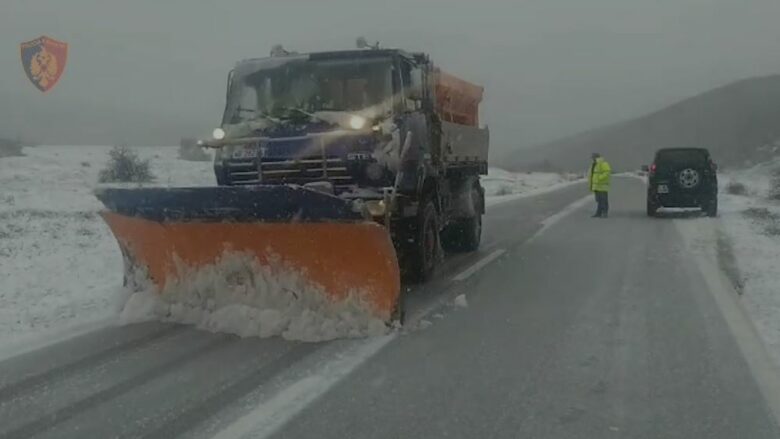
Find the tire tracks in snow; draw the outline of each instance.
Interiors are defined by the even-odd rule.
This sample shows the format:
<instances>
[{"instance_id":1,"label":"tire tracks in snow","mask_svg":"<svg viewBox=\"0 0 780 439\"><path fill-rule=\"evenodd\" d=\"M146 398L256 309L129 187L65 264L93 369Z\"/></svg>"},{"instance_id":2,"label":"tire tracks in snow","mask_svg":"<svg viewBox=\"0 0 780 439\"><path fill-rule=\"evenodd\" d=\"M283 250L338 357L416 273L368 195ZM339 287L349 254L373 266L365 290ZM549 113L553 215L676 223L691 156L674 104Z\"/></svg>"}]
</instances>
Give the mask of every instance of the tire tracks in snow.
<instances>
[{"instance_id":1,"label":"tire tracks in snow","mask_svg":"<svg viewBox=\"0 0 780 439\"><path fill-rule=\"evenodd\" d=\"M49 413L41 413L40 417L9 431L0 434L0 439L6 439L25 437L31 437L48 430L104 402L115 398L160 376L174 372L180 367L193 361L198 357L227 346L238 341L236 337L229 335L222 335L197 349L178 356L157 366L88 396Z\"/></svg>"},{"instance_id":2,"label":"tire tracks in snow","mask_svg":"<svg viewBox=\"0 0 780 439\"><path fill-rule=\"evenodd\" d=\"M149 334L140 338L117 344L109 348L90 354L75 361L66 363L36 374L30 375L0 388L0 404L11 400L37 386L66 378L71 375L82 371L92 365L106 361L116 356L143 348L153 342L174 336L184 331L186 328L182 326L173 326Z\"/></svg>"},{"instance_id":3,"label":"tire tracks in snow","mask_svg":"<svg viewBox=\"0 0 780 439\"><path fill-rule=\"evenodd\" d=\"M262 366L255 372L226 386L218 392L206 398L202 403L192 406L177 414L175 418L153 430L141 436L146 439L164 439L179 437L196 428L202 423L207 421L209 417L231 403L240 399L264 385L290 366L319 350L324 344L307 344L298 344L285 354L271 362Z\"/></svg>"}]
</instances>

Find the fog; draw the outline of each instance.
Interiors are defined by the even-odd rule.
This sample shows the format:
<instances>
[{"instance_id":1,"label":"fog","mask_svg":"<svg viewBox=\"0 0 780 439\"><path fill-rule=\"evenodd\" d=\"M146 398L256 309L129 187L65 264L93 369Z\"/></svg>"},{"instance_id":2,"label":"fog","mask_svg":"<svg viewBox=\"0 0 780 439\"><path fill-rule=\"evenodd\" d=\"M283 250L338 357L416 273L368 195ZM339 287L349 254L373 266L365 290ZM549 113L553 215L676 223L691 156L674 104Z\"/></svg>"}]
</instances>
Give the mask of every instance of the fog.
<instances>
[{"instance_id":1,"label":"fog","mask_svg":"<svg viewBox=\"0 0 780 439\"><path fill-rule=\"evenodd\" d=\"M43 144L84 143L176 144L180 136L206 134L220 121L227 73L237 59L267 55L271 46L279 42L292 51L352 48L358 35L386 46L427 51L442 68L486 87L483 120L491 126L494 153L535 144L636 115L733 80L780 71L780 3L776 0L481 0L263 0L200 1L2 0L0 19L0 137L22 136ZM19 60L19 43L44 34L69 43L69 57L64 75L53 90L44 95L28 82Z\"/></svg>"}]
</instances>

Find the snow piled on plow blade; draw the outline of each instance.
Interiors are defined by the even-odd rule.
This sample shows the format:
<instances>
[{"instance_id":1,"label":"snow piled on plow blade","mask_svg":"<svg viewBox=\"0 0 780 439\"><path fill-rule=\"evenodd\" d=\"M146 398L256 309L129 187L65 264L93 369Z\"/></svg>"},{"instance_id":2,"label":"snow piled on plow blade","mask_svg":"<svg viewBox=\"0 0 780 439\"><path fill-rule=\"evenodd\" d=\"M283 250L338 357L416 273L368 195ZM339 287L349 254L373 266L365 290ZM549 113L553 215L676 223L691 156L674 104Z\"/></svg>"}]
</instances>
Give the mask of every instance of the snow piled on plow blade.
<instances>
[{"instance_id":1,"label":"snow piled on plow blade","mask_svg":"<svg viewBox=\"0 0 780 439\"><path fill-rule=\"evenodd\" d=\"M248 187L145 188L107 188L95 193L107 208L100 213L113 233L124 257L126 279L134 291L143 291L128 302L123 318L130 321L148 317L193 324L209 330L264 337L276 335L295 340L314 341L370 335L382 332L399 306L400 278L397 256L390 236L384 227L363 217L347 200L300 187L260 185ZM147 279L145 285L135 279L138 269L144 270Z\"/></svg>"},{"instance_id":2,"label":"snow piled on plow blade","mask_svg":"<svg viewBox=\"0 0 780 439\"><path fill-rule=\"evenodd\" d=\"M243 337L257 336L263 338L277 336L290 340L314 342L336 339L382 335L388 331L388 326L363 298L366 293L358 290L348 292L343 300L331 300L322 287L309 281L303 273L290 268L278 261L263 265L251 254L230 252L224 254L216 263L192 269L181 263L177 264L177 276L166 284L159 293L141 271L136 273L136 284L146 283L146 287L130 296L121 314L121 322L128 323L149 320L158 320L189 324L214 332L233 333Z\"/></svg>"}]
</instances>

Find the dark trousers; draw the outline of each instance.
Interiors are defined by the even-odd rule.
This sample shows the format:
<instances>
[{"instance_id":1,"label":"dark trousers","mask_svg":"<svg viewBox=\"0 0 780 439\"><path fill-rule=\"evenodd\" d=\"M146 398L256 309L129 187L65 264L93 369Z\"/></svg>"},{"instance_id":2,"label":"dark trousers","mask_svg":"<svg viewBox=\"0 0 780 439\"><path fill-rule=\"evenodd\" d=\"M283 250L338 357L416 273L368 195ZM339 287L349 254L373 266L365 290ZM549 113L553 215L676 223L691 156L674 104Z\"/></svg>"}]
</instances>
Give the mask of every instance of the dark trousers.
<instances>
[{"instance_id":1,"label":"dark trousers","mask_svg":"<svg viewBox=\"0 0 780 439\"><path fill-rule=\"evenodd\" d=\"M609 209L608 192L601 191L594 192L597 205L597 211L595 216L607 216Z\"/></svg>"}]
</instances>

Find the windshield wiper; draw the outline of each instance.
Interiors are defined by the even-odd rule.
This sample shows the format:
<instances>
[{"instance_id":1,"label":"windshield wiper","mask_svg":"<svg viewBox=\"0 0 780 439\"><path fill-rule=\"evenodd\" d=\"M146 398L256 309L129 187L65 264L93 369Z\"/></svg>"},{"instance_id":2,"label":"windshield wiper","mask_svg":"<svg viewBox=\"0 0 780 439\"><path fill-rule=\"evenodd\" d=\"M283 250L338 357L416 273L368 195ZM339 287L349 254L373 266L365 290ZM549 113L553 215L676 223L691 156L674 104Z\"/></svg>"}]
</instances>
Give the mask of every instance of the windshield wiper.
<instances>
[{"instance_id":1,"label":"windshield wiper","mask_svg":"<svg viewBox=\"0 0 780 439\"><path fill-rule=\"evenodd\" d=\"M298 107L276 107L274 112L281 112L285 113L289 116L291 113L296 112L304 115L308 117L313 120L317 120L323 122L329 122L313 113L311 113ZM268 115L267 117L271 117L266 111L263 115Z\"/></svg>"}]
</instances>

